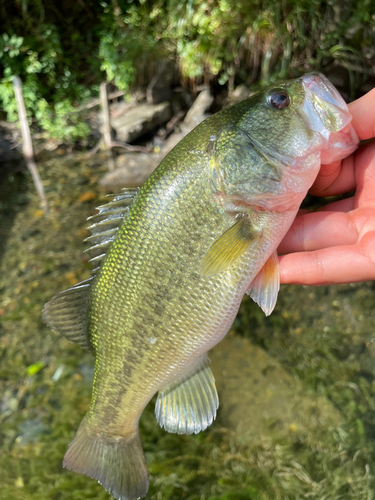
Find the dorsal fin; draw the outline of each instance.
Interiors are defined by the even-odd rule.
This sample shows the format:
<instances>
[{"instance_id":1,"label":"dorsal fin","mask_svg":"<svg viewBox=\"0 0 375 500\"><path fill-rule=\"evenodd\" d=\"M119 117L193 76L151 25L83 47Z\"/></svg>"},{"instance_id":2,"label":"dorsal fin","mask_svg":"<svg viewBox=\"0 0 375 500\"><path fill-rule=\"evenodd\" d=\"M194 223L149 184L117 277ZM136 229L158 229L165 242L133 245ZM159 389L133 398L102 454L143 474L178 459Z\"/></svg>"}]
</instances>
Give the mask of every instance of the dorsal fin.
<instances>
[{"instance_id":1,"label":"dorsal fin","mask_svg":"<svg viewBox=\"0 0 375 500\"><path fill-rule=\"evenodd\" d=\"M107 204L97 207L99 213L87 219L95 221L92 225L87 228L92 234L84 240L90 242L91 247L85 250L91 256L90 261L95 268L93 274L98 270L109 246L112 243L123 220L127 214L131 205L139 193L139 188L125 188Z\"/></svg>"},{"instance_id":2,"label":"dorsal fin","mask_svg":"<svg viewBox=\"0 0 375 500\"><path fill-rule=\"evenodd\" d=\"M87 334L87 310L88 294L91 283L94 278L92 277L60 293L55 296L44 306L42 314L43 319L50 328L56 331L69 340L76 343L84 349L91 351L92 347Z\"/></svg>"},{"instance_id":3,"label":"dorsal fin","mask_svg":"<svg viewBox=\"0 0 375 500\"><path fill-rule=\"evenodd\" d=\"M42 315L48 326L69 340L76 343L86 350L93 350L87 331L87 310L90 287L99 268L98 266L102 260L109 246L114 239L121 223L128 213L129 207L139 192L139 188L123 189L109 204L98 207L99 213L88 219L96 221L88 228L92 234L84 241L90 241L92 246L87 250L91 257L90 261L96 265L92 272L92 277L58 294L49 301L44 307Z\"/></svg>"}]
</instances>

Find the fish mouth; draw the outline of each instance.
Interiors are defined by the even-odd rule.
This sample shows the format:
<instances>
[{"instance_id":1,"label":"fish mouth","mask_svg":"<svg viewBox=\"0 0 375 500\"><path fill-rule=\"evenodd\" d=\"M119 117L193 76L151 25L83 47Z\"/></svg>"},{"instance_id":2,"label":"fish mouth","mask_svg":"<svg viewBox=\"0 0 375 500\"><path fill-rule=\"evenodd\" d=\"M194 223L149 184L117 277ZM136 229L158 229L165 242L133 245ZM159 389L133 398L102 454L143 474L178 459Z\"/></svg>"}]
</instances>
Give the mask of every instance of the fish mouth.
<instances>
[{"instance_id":1,"label":"fish mouth","mask_svg":"<svg viewBox=\"0 0 375 500\"><path fill-rule=\"evenodd\" d=\"M319 134L322 138L321 163L325 164L342 159L350 154L358 147L359 141L357 134L351 124L352 117L349 112L346 103L337 90L324 75L317 73L311 73L302 77L301 79L305 92L305 97L301 112L303 115L307 128Z\"/></svg>"}]
</instances>

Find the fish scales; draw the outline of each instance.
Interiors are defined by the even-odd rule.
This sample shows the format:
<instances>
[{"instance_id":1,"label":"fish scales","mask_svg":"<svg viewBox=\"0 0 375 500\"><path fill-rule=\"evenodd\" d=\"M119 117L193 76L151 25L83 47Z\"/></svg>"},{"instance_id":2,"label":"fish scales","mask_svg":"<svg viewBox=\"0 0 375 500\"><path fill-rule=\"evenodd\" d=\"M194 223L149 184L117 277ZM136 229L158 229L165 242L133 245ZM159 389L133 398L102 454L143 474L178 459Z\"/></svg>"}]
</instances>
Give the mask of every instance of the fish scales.
<instances>
[{"instance_id":1,"label":"fish scales","mask_svg":"<svg viewBox=\"0 0 375 500\"><path fill-rule=\"evenodd\" d=\"M97 352L96 365L97 380L106 381L102 392L111 400L114 396L112 388L121 393L115 397L119 408L118 397L123 399L124 410L119 412L119 426L122 431L129 405L127 399L132 400L132 412L135 407L135 401L149 383L152 396L170 376L193 357L207 351L209 339L206 334L211 328L214 332L222 320L223 305L220 300L227 301L227 291L214 283L224 281L223 277L214 278L209 282L199 278L198 265L208 247L229 226L224 211L217 213L206 180L210 174L207 154L197 155L192 183L189 178L177 184L179 171L160 175L160 186L150 188L152 198L147 190L121 229L104 265L102 274L95 286L98 290L90 308L110 311L105 316L104 324L99 321L92 325L93 341ZM119 374L115 368L124 373L129 365L138 367L137 373L131 372L130 379L124 381L127 387L134 387L126 399L117 382ZM101 294L101 279L107 281L107 269L113 269L117 274L117 285L109 296ZM155 268L161 276L167 270L167 297L160 297L160 281L155 279ZM194 211L183 206L190 197L188 192L193 190L197 203ZM137 244L130 247L132 239L131 227L140 227ZM157 354L164 349L173 352L172 363ZM112 345L114 325L121 339L114 350ZM102 366L111 366L111 379L100 375ZM93 399L94 404L99 397L100 389L95 382ZM94 333L99 330L107 334L97 338ZM139 397L141 408L148 399ZM201 297L199 310L196 305L196 296ZM133 285L129 285L134 275L139 275ZM170 164L166 162L165 170L169 171ZM129 332L125 341L122 332ZM96 407L92 412L98 420ZM205 137L200 137L204 145L207 141ZM212 210L207 210L207 203L212 205ZM229 294L234 293L229 282ZM163 227L163 233L159 235L159 227ZM173 198L167 195L173 189ZM198 264L186 266L189 261ZM92 318L104 317L99 313ZM169 160L174 167L174 157ZM149 338L158 340L154 343L150 342ZM136 268L132 261L139 263ZM173 202L177 195L178 203ZM138 407L135 416L141 411ZM155 370L159 377L155 379Z\"/></svg>"},{"instance_id":2,"label":"fish scales","mask_svg":"<svg viewBox=\"0 0 375 500\"><path fill-rule=\"evenodd\" d=\"M99 225L93 227L93 244L108 248L93 279L56 296L44 308L44 318L50 326L95 354L95 371L91 405L64 457L64 466L97 479L116 499L129 500L145 496L148 486L148 474L139 436L138 423L141 413L154 394L159 392L155 412L159 424L170 432L185 433L199 432L211 424L216 414L218 398L207 354L227 333L236 315L244 292L249 293L266 314L270 314L276 302L279 285L277 247L293 221L303 197L318 173L321 161L329 162L343 157L357 148L358 140L350 124L351 118L344 102L332 85L321 75L312 74L276 86L206 119L171 151L138 192L121 195L99 212ZM105 214L116 217L123 210L123 220L116 235L97 229L107 224ZM129 205L129 197L134 195L134 201Z\"/></svg>"},{"instance_id":3,"label":"fish scales","mask_svg":"<svg viewBox=\"0 0 375 500\"><path fill-rule=\"evenodd\" d=\"M160 165L159 180L147 184L122 227L103 267L103 271L93 291L93 298L90 306L92 321L90 328L97 353L95 371L98 375L94 383L93 402L89 415L90 421L100 427L107 419L107 401L114 399L119 410L117 422L111 421L114 433L123 432L124 422L133 423L127 413L131 412L136 419L149 397L167 383L169 378L215 344L226 331L220 326L232 322L248 283L243 279L249 275L244 267L261 267L263 263L258 254L263 254L263 261L268 258L267 248L269 242L267 238L251 260L247 257L237 262L239 283L235 288L228 276L234 273L236 269L208 280L199 277L199 264L210 245L232 224L223 209L217 211L217 205L213 200L210 185L211 169L205 147L213 131L208 120L206 134L202 131L191 138L196 150L189 149L194 167L189 169L188 176L181 176L181 171L187 167L176 162L181 153L178 149ZM169 271L167 300L159 295L160 281L155 279L155 269ZM109 294L102 294L102 283L108 283L108 274L116 275L116 283ZM272 215L262 213L263 225L271 224ZM111 367L111 375L101 375L102 367ZM168 349L169 359L159 356L159 350ZM124 386L133 388L127 391L116 382L121 378ZM113 349L113 336L120 337L116 342L116 349ZM135 230L138 230L136 244L132 244ZM234 304L227 313L227 305L235 300ZM191 208L192 194L196 204ZM283 225L277 220L276 230ZM155 343L149 342L150 338L157 339ZM100 405L104 410L101 418Z\"/></svg>"}]
</instances>

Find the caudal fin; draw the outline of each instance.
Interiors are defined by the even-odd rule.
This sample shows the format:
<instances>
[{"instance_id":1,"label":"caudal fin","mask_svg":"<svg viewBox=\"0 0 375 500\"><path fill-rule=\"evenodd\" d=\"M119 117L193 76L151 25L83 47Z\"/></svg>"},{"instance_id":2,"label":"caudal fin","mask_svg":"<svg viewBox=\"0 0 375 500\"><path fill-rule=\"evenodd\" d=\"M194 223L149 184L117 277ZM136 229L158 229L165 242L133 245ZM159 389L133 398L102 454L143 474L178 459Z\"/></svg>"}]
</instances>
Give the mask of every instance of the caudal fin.
<instances>
[{"instance_id":1,"label":"caudal fin","mask_svg":"<svg viewBox=\"0 0 375 500\"><path fill-rule=\"evenodd\" d=\"M70 444L63 460L64 467L79 473L84 474L95 479L118 500L132 500L144 497L148 490L148 476L146 464L138 429L130 439L119 437L110 437L103 434L96 434L92 431L84 418L74 438Z\"/></svg>"}]
</instances>

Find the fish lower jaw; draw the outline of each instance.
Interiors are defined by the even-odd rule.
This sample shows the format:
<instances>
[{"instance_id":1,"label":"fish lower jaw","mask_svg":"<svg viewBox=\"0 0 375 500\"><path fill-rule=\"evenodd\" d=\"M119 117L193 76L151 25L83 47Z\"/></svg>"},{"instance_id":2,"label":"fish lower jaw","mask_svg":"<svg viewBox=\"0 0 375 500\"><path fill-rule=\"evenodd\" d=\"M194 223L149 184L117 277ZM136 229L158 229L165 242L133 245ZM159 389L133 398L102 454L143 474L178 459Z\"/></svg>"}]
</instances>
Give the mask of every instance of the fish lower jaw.
<instances>
[{"instance_id":1,"label":"fish lower jaw","mask_svg":"<svg viewBox=\"0 0 375 500\"><path fill-rule=\"evenodd\" d=\"M345 158L355 151L358 147L359 143L359 139L352 125L349 124L339 132L331 133L329 138L327 147L321 151L321 164L329 164L335 161L341 160Z\"/></svg>"}]
</instances>

